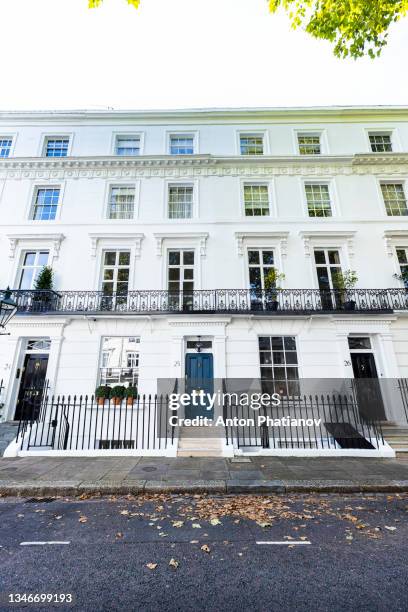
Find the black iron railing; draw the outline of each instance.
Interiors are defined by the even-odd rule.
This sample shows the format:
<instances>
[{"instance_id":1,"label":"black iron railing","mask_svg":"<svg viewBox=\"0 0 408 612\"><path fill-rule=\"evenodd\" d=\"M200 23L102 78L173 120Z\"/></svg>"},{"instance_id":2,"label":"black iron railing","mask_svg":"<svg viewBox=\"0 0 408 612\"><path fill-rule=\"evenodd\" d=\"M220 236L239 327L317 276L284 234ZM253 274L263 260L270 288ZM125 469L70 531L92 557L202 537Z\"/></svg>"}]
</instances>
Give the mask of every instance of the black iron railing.
<instances>
[{"instance_id":1,"label":"black iron railing","mask_svg":"<svg viewBox=\"0 0 408 612\"><path fill-rule=\"evenodd\" d=\"M3 380L0 380L0 419L3 415L3 409L4 405L3 394L5 390L3 382Z\"/></svg>"},{"instance_id":2,"label":"black iron railing","mask_svg":"<svg viewBox=\"0 0 408 612\"><path fill-rule=\"evenodd\" d=\"M399 380L398 378L398 387L400 391L402 403L404 411L404 415L407 422L408 422L408 379L404 378L400 378Z\"/></svg>"},{"instance_id":3,"label":"black iron railing","mask_svg":"<svg viewBox=\"0 0 408 612\"><path fill-rule=\"evenodd\" d=\"M307 289L285 289L277 291L270 291L246 289L212 289L177 293L159 290L150 290L130 291L126 294L116 293L107 296L101 291L40 291L18 290L13 291L13 299L17 302L18 314L79 314L114 313L118 314L185 313L278 313L292 313L296 314L338 312L390 312L396 310L408 310L408 291L404 289L355 289L350 291Z\"/></svg>"},{"instance_id":4,"label":"black iron railing","mask_svg":"<svg viewBox=\"0 0 408 612\"><path fill-rule=\"evenodd\" d=\"M230 402L223 408L227 419L237 419L237 421L227 421L226 434L226 444L236 443L239 448L260 447L266 449L349 449L375 450L385 443L380 422L363 416L353 396L335 395L318 395L283 397L279 406L265 406L255 413L250 407ZM269 420L260 423L259 416Z\"/></svg>"},{"instance_id":5,"label":"black iron railing","mask_svg":"<svg viewBox=\"0 0 408 612\"><path fill-rule=\"evenodd\" d=\"M174 435L169 424L169 404L167 396L149 396L131 398L106 400L88 396L62 396L44 397L41 407L35 416L30 412L21 419L17 439L22 441L21 450L26 451L31 449L84 451L129 449L144 450L165 450L172 442Z\"/></svg>"}]
</instances>

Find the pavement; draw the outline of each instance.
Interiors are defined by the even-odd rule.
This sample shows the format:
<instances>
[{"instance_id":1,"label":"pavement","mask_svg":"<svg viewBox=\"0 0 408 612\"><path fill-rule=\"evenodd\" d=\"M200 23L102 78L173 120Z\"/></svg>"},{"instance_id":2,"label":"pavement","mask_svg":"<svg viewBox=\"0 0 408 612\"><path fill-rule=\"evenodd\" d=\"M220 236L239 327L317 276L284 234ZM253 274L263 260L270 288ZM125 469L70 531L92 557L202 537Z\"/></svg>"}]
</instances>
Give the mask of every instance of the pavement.
<instances>
[{"instance_id":1,"label":"pavement","mask_svg":"<svg viewBox=\"0 0 408 612\"><path fill-rule=\"evenodd\" d=\"M180 493L202 492L213 493L263 493L314 492L408 492L408 461L382 458L339 458L259 457L226 459L222 458L159 458L137 457L82 458L48 457L0 458L0 496L47 496L93 494L114 494L118 495L167 492Z\"/></svg>"},{"instance_id":2,"label":"pavement","mask_svg":"<svg viewBox=\"0 0 408 612\"><path fill-rule=\"evenodd\" d=\"M163 494L107 499L0 499L0 610L30 610L34 612L65 609L81 612L137 610L148 612L188 612L205 608L206 612L270 611L351 612L358 610L365 612L406 612L408 605L407 577L408 551L407 494L302 495L254 496L167 495ZM9 604L11 595L15 600L23 596L47 594L72 596L73 605L29 603Z\"/></svg>"}]
</instances>

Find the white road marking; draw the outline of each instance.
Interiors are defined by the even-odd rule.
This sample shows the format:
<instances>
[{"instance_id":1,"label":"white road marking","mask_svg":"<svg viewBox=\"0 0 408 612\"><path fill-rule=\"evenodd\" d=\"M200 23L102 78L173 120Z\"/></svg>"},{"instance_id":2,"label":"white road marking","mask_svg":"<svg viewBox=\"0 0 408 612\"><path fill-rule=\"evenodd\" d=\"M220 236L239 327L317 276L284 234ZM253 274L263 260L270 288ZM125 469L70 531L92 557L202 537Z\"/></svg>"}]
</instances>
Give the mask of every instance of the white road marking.
<instances>
[{"instance_id":1,"label":"white road marking","mask_svg":"<svg viewBox=\"0 0 408 612\"><path fill-rule=\"evenodd\" d=\"M257 546L258 545L311 545L311 541L292 541L288 540L290 541L256 541Z\"/></svg>"},{"instance_id":2,"label":"white road marking","mask_svg":"<svg viewBox=\"0 0 408 612\"><path fill-rule=\"evenodd\" d=\"M26 542L21 542L20 545L22 546L49 545L66 545L70 544L70 541L30 541Z\"/></svg>"}]
</instances>

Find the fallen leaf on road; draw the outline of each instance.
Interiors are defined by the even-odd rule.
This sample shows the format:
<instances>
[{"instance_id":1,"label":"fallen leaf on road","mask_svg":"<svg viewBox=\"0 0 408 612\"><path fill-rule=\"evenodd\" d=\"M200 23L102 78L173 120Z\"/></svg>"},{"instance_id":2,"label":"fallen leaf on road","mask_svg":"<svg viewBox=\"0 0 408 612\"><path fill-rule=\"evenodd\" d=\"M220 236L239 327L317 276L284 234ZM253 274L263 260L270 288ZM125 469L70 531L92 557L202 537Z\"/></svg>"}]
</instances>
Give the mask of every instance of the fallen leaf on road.
<instances>
[{"instance_id":1,"label":"fallen leaf on road","mask_svg":"<svg viewBox=\"0 0 408 612\"><path fill-rule=\"evenodd\" d=\"M264 528L266 527L270 527L271 525L271 523L270 522L262 521L257 521L257 523L260 527Z\"/></svg>"},{"instance_id":2,"label":"fallen leaf on road","mask_svg":"<svg viewBox=\"0 0 408 612\"><path fill-rule=\"evenodd\" d=\"M78 522L82 523L86 523L88 520L86 516L81 515L78 520Z\"/></svg>"},{"instance_id":3,"label":"fallen leaf on road","mask_svg":"<svg viewBox=\"0 0 408 612\"><path fill-rule=\"evenodd\" d=\"M197 544L200 542L197 540L194 540L190 541L190 544Z\"/></svg>"},{"instance_id":4,"label":"fallen leaf on road","mask_svg":"<svg viewBox=\"0 0 408 612\"><path fill-rule=\"evenodd\" d=\"M177 561L173 558L172 558L169 563L169 566L174 567L172 568L177 569L179 565L179 562Z\"/></svg>"},{"instance_id":5,"label":"fallen leaf on road","mask_svg":"<svg viewBox=\"0 0 408 612\"><path fill-rule=\"evenodd\" d=\"M157 569L156 568L158 564L156 563L149 563L145 565L147 566L146 567L151 570Z\"/></svg>"},{"instance_id":6,"label":"fallen leaf on road","mask_svg":"<svg viewBox=\"0 0 408 612\"><path fill-rule=\"evenodd\" d=\"M192 525L192 529L193 528L201 529L201 525L197 523L193 523Z\"/></svg>"},{"instance_id":7,"label":"fallen leaf on road","mask_svg":"<svg viewBox=\"0 0 408 612\"><path fill-rule=\"evenodd\" d=\"M222 524L220 520L218 518L214 518L210 520L211 525L213 525L213 526Z\"/></svg>"},{"instance_id":8,"label":"fallen leaf on road","mask_svg":"<svg viewBox=\"0 0 408 612\"><path fill-rule=\"evenodd\" d=\"M122 515L129 515L129 511L128 510L124 510L119 513Z\"/></svg>"},{"instance_id":9,"label":"fallen leaf on road","mask_svg":"<svg viewBox=\"0 0 408 612\"><path fill-rule=\"evenodd\" d=\"M210 553L210 549L208 545L203 545L202 547L201 545L201 549L203 552Z\"/></svg>"},{"instance_id":10,"label":"fallen leaf on road","mask_svg":"<svg viewBox=\"0 0 408 612\"><path fill-rule=\"evenodd\" d=\"M177 520L179 521L173 521L172 523L173 527L177 528L181 528L184 524L184 521Z\"/></svg>"},{"instance_id":11,"label":"fallen leaf on road","mask_svg":"<svg viewBox=\"0 0 408 612\"><path fill-rule=\"evenodd\" d=\"M392 526L385 526L385 530L386 529L390 531L395 531L396 529L396 527Z\"/></svg>"},{"instance_id":12,"label":"fallen leaf on road","mask_svg":"<svg viewBox=\"0 0 408 612\"><path fill-rule=\"evenodd\" d=\"M57 520L60 520L62 517L62 515L57 515L59 516L55 516L56 521Z\"/></svg>"},{"instance_id":13,"label":"fallen leaf on road","mask_svg":"<svg viewBox=\"0 0 408 612\"><path fill-rule=\"evenodd\" d=\"M117 534L116 532L116 536L117 538L121 538L123 537L123 533L119 532Z\"/></svg>"}]
</instances>

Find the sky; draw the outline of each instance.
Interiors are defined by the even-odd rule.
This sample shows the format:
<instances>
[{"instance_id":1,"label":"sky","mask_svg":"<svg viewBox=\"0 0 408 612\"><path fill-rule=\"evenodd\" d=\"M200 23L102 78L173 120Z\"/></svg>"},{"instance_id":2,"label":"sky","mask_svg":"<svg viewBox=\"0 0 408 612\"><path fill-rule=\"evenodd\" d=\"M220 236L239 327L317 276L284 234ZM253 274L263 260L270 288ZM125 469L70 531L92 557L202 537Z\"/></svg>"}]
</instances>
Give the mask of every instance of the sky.
<instances>
[{"instance_id":1,"label":"sky","mask_svg":"<svg viewBox=\"0 0 408 612\"><path fill-rule=\"evenodd\" d=\"M87 0L0 0L1 47L0 66L0 110L75 109L159 109L190 108L408 104L408 80L405 75L408 58L408 18L393 26L389 45L380 59L342 60L334 58L330 43L313 39L304 32L292 30L286 15L269 15L266 0L143 0L137 11L124 0L104 0L104 5L96 10L87 10Z\"/></svg>"}]
</instances>

